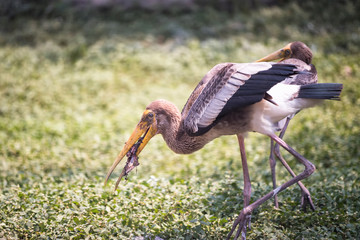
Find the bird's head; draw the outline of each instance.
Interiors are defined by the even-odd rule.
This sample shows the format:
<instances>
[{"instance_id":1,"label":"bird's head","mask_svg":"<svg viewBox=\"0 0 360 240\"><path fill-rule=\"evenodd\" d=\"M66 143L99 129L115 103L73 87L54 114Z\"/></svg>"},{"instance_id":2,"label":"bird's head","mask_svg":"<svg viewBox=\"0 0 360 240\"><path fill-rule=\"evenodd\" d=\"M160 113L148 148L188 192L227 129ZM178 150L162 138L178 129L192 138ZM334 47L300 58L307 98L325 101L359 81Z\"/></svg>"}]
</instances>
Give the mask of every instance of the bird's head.
<instances>
[{"instance_id":1,"label":"bird's head","mask_svg":"<svg viewBox=\"0 0 360 240\"><path fill-rule=\"evenodd\" d=\"M307 45L302 42L298 41L294 42L292 42L288 44L284 47L272 53L267 56L256 61L257 62L262 62L275 61L277 60L282 61L286 59L293 58L298 59L306 63L306 64L310 64L312 60L312 53L310 49Z\"/></svg>"},{"instance_id":2,"label":"bird's head","mask_svg":"<svg viewBox=\"0 0 360 240\"><path fill-rule=\"evenodd\" d=\"M157 130L156 117L154 112L150 109L146 109L143 114L140 121L137 125L121 151L118 155L113 164L109 170L106 176L105 184L116 167L125 156L127 156L128 160L122 172L117 181L115 188L116 189L122 177L126 175L139 164L137 160L140 153L152 137L157 134Z\"/></svg>"},{"instance_id":3,"label":"bird's head","mask_svg":"<svg viewBox=\"0 0 360 240\"><path fill-rule=\"evenodd\" d=\"M119 177L117 182L115 188L116 189L122 177L126 175L137 166L139 165L138 160L138 156L152 137L159 133L162 134L168 130L170 118L168 112L174 111L178 111L176 107L171 103L164 100L156 100L148 105L145 111L144 111L140 120L121 151L118 155L108 172L106 176L105 184L116 167L126 155L128 159L127 162L122 172ZM173 117L177 116L174 112Z\"/></svg>"}]
</instances>

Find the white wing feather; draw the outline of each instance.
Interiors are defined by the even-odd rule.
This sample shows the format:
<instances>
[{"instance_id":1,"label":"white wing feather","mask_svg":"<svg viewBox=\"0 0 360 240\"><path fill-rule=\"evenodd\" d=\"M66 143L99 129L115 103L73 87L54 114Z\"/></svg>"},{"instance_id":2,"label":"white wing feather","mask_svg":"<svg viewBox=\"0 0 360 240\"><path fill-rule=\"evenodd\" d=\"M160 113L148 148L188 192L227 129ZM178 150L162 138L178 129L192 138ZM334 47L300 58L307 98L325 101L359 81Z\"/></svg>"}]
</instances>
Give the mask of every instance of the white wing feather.
<instances>
[{"instance_id":1,"label":"white wing feather","mask_svg":"<svg viewBox=\"0 0 360 240\"><path fill-rule=\"evenodd\" d=\"M223 87L209 100L209 96L205 96L201 92L193 106L198 106L203 105L200 109L191 108L185 122L186 127L192 131L193 133L197 132L199 127L204 127L208 126L213 123L227 102L234 94L253 74L270 69L272 65L271 63L263 62L259 63L251 63L235 64L230 68L234 73L227 79L222 80L226 81ZM204 104L195 103L199 101L206 103Z\"/></svg>"}]
</instances>

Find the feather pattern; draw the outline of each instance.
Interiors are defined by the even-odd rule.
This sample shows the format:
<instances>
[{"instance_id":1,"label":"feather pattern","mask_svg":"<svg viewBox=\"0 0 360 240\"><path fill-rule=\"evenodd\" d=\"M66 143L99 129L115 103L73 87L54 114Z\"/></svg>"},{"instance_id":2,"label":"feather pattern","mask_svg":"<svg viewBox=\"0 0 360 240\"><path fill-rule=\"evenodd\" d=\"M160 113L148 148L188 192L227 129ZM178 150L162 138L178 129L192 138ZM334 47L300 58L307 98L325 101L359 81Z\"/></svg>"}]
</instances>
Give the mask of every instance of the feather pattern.
<instances>
[{"instance_id":1,"label":"feather pattern","mask_svg":"<svg viewBox=\"0 0 360 240\"><path fill-rule=\"evenodd\" d=\"M340 100L340 94L344 85L337 83L319 83L317 84L313 84L305 85L301 86L299 93L297 97L298 98L322 99Z\"/></svg>"},{"instance_id":2,"label":"feather pattern","mask_svg":"<svg viewBox=\"0 0 360 240\"><path fill-rule=\"evenodd\" d=\"M184 126L188 134L193 135L201 135L207 131L218 122L218 120L235 109L248 106L252 104L260 101L264 98L265 94L271 87L289 77L297 72L294 65L267 63L257 63L235 64L228 63L224 66L206 83L201 92L188 110L184 122Z\"/></svg>"}]
</instances>

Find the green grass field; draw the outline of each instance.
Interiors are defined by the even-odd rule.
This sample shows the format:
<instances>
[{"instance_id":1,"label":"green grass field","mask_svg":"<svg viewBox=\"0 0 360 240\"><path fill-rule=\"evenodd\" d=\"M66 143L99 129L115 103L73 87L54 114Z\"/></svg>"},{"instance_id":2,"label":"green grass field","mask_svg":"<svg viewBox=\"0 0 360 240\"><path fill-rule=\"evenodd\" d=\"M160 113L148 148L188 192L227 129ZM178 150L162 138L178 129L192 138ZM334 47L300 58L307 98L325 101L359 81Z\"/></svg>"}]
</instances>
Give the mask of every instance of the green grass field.
<instances>
[{"instance_id":1,"label":"green grass field","mask_svg":"<svg viewBox=\"0 0 360 240\"><path fill-rule=\"evenodd\" d=\"M192 155L177 155L168 149L161 136L153 138L140 156L140 166L131 173L127 181L122 181L117 192L112 190L123 165L119 166L108 185L104 187L104 176L134 128L147 104L156 99L162 98L172 101L181 109L192 90L210 68L220 62L251 62L295 40L304 41L312 48L320 82L337 82L345 84L341 101L329 101L318 107L301 112L291 123L285 139L295 149L316 165L317 171L303 182L311 192L317 211L302 212L300 208L300 189L295 185L279 194L280 209L274 209L272 201L268 201L253 213L252 228L248 233L248 239L360 239L360 31L356 8L345 4L345 17L339 13L333 22L320 21L328 15L314 17L293 4L284 9L275 7L257 10L253 13L230 16L210 10L186 13L170 13L119 12L115 10L101 13L92 11L78 12L66 11L47 16L18 16L10 21L1 17L0 48L0 239L133 239L137 237L153 239L157 236L164 239L224 239L242 208L242 194L243 184L241 162L236 137L230 136L217 139ZM269 139L256 133L249 133L246 143L253 192L252 201L271 191L271 175L268 161ZM290 179L289 174L278 164L278 180L281 184ZM298 174L303 168L289 154L283 153ZM303 19L314 19L310 23Z\"/></svg>"}]
</instances>

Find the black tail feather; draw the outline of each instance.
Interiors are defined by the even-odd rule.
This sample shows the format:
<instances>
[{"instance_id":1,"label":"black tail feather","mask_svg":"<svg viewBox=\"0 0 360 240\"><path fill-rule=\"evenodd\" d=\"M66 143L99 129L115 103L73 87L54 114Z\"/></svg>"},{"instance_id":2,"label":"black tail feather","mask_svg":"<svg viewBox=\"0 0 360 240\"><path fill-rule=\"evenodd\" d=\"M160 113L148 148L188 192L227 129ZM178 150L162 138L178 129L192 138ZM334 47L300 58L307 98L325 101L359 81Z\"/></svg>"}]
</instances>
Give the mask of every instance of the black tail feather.
<instances>
[{"instance_id":1,"label":"black tail feather","mask_svg":"<svg viewBox=\"0 0 360 240\"><path fill-rule=\"evenodd\" d=\"M340 100L340 95L343 88L343 84L335 83L315 83L317 84L313 84L305 85L301 86L299 93L297 97L298 98L320 99L339 100Z\"/></svg>"}]
</instances>

